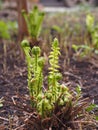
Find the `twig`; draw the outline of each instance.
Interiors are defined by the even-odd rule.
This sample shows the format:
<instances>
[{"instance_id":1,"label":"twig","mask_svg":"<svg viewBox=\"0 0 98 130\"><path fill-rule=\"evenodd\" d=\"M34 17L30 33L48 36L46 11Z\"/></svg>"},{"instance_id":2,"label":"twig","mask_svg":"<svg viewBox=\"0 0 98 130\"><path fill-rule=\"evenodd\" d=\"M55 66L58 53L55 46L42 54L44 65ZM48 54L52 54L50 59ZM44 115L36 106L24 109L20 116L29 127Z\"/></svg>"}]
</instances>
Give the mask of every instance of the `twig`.
<instances>
[{"instance_id":1,"label":"twig","mask_svg":"<svg viewBox=\"0 0 98 130\"><path fill-rule=\"evenodd\" d=\"M64 72L64 75L68 75L74 77L75 77L75 78L80 80L82 78L69 72Z\"/></svg>"},{"instance_id":2,"label":"twig","mask_svg":"<svg viewBox=\"0 0 98 130\"><path fill-rule=\"evenodd\" d=\"M0 118L2 120L9 121L7 118L1 117Z\"/></svg>"},{"instance_id":3,"label":"twig","mask_svg":"<svg viewBox=\"0 0 98 130\"><path fill-rule=\"evenodd\" d=\"M14 96L11 98L14 104L15 106L16 104L16 103L14 99Z\"/></svg>"},{"instance_id":4,"label":"twig","mask_svg":"<svg viewBox=\"0 0 98 130\"><path fill-rule=\"evenodd\" d=\"M97 124L91 121L84 121L78 120L80 121L71 121L66 123L68 124L75 123L88 124L96 125Z\"/></svg>"},{"instance_id":5,"label":"twig","mask_svg":"<svg viewBox=\"0 0 98 130\"><path fill-rule=\"evenodd\" d=\"M20 128L22 128L26 125L24 124L14 129L15 130L20 130Z\"/></svg>"},{"instance_id":6,"label":"twig","mask_svg":"<svg viewBox=\"0 0 98 130\"><path fill-rule=\"evenodd\" d=\"M66 125L54 114L52 115L61 123L64 128L66 128Z\"/></svg>"}]
</instances>

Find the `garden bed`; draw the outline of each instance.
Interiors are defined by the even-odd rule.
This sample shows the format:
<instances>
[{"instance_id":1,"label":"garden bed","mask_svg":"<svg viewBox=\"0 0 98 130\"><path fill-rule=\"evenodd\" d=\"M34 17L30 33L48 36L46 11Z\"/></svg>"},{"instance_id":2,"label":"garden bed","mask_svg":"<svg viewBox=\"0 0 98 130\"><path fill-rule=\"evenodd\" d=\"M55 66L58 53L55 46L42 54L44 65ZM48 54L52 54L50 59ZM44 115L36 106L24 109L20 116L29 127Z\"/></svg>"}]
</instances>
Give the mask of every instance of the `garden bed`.
<instances>
[{"instance_id":1,"label":"garden bed","mask_svg":"<svg viewBox=\"0 0 98 130\"><path fill-rule=\"evenodd\" d=\"M83 42L82 35L84 39L84 37L83 32L85 28L83 19L76 17L77 13L74 15L69 15L72 16L68 19L69 14L66 14L66 19L64 16L65 14L52 15L46 16L46 20L44 23L42 33L43 43L44 44L40 45L42 49L42 55L44 55L47 61L45 65L44 72L44 76L46 80L48 71L47 69L49 65L48 64L48 60L47 58L49 54L50 46L50 41L51 41L49 36L51 35L51 40L54 36L58 36L59 41L60 39L61 53L60 59L59 61L60 69L59 69L63 76L62 83L64 82L71 90L75 90L76 85L80 85L82 89L82 95L84 99L89 98L88 102L89 101L98 105L98 69L97 60L93 57L89 57L82 59L78 58L80 59L74 57L73 50L70 50L70 46L67 46L69 51L68 54L66 51L62 42L65 40L72 45L75 42L79 44ZM18 46L14 43L13 42L8 45L7 46L7 54L6 61L7 65L6 68L6 72L4 72L3 67L4 62L3 45L1 41L0 48L0 96L3 100L3 105L0 109L0 130L45 130L40 128L40 117L36 114L34 109L30 105L30 100L27 82L27 68L25 62L25 60L21 58L19 50L19 46ZM63 22L66 20L68 24L69 23L68 27L71 26L71 30L67 27L69 33L65 39L64 35L66 31L62 33L62 37L59 33L59 31L55 33L56 32L51 32L53 31L51 27L55 25L53 24L60 26L60 28L63 24L65 28L65 26ZM51 127L52 123L48 124L50 119L46 118L46 124L44 122L44 124L49 126L50 130L60 130L65 130L64 127L64 123L60 121L58 121L61 127L58 128L57 122L53 121L56 127L52 128ZM98 128L98 123L95 129L91 123L83 129L86 130L93 130L91 129L97 130ZM83 26L82 31L78 32L80 28L81 27L78 28L75 24L71 24L77 22L81 22L81 26ZM81 17L85 18L86 12L85 14L81 13ZM95 114L98 115L98 110L96 109L94 110ZM69 126L66 130L71 130L70 125ZM44 86L47 88L47 83L45 82ZM77 31L74 31L74 26L76 26L75 29L77 28ZM79 123L74 121L74 125L76 122L76 126ZM58 17L60 17L61 21L58 20ZM77 36L81 38L79 40ZM95 16L97 15L95 12ZM47 17L49 18L47 21ZM80 14L77 15L80 16ZM85 121L84 124L86 123Z\"/></svg>"}]
</instances>

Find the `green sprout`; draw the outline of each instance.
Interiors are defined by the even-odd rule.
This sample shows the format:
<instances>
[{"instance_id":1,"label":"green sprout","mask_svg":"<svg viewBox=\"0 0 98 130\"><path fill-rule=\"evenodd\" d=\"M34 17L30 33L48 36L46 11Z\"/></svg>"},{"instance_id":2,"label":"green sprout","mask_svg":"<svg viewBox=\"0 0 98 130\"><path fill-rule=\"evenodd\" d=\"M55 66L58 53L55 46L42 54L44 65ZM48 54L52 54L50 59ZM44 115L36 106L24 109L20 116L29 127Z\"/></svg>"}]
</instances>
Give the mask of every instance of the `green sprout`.
<instances>
[{"instance_id":1,"label":"green sprout","mask_svg":"<svg viewBox=\"0 0 98 130\"><path fill-rule=\"evenodd\" d=\"M59 73L58 69L59 67L58 63L59 61L58 62L59 58L60 52L59 44L57 39L54 39L54 41L51 48L52 50L50 53L49 57L49 61L50 65L49 70L50 70L48 80L49 78L49 86L50 88L48 89L52 89L52 93L54 97L54 99L52 100L56 101L58 96L57 92L58 93L59 82L58 84L59 79L63 76Z\"/></svg>"}]
</instances>

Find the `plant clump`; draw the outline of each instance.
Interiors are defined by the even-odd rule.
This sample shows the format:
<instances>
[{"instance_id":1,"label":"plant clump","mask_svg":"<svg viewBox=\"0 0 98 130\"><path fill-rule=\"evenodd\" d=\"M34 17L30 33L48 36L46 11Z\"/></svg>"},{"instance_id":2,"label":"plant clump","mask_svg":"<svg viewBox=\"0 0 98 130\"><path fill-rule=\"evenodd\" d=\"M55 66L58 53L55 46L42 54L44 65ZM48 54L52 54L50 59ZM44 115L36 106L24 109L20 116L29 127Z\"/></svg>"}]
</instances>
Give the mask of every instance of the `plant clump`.
<instances>
[{"instance_id":1,"label":"plant clump","mask_svg":"<svg viewBox=\"0 0 98 130\"><path fill-rule=\"evenodd\" d=\"M86 25L87 33L88 35L86 36L90 39L88 41L86 37L85 42L85 43L81 45L77 45L73 44L72 47L74 50L76 54L74 54L78 57L85 58L83 57L88 57L88 58L92 56L94 54L98 54L98 25L96 22L95 24L95 19L93 15L92 14L88 14L86 17Z\"/></svg>"},{"instance_id":2,"label":"plant clump","mask_svg":"<svg viewBox=\"0 0 98 130\"><path fill-rule=\"evenodd\" d=\"M92 113L91 115L89 114L92 110L93 108L88 98L83 99L81 92L81 87L79 86L77 86L75 91L70 90L65 84L60 83L61 77L62 79L62 74L60 73L58 69L60 68L59 64L59 60L60 50L58 40L55 38L52 44L51 51L49 57L49 61L50 65L48 69L49 70L48 79L48 85L47 90L45 87L43 81L44 81L43 70L45 60L44 59L40 54L41 54L41 51L39 47L37 46L32 47L34 48L30 48L29 43L27 40L23 40L21 44L23 49L25 53L28 71L28 86L30 95L31 103L32 107L35 108L36 111L39 118L37 118L37 123L35 120L35 124L42 130L46 129L47 128L63 129L67 129L68 128L72 129L76 129L76 126L79 130L80 128L84 128L87 126L91 123L92 127L96 127L96 124L95 117ZM86 111L89 110L91 111ZM82 127L81 125L82 123Z\"/></svg>"}]
</instances>

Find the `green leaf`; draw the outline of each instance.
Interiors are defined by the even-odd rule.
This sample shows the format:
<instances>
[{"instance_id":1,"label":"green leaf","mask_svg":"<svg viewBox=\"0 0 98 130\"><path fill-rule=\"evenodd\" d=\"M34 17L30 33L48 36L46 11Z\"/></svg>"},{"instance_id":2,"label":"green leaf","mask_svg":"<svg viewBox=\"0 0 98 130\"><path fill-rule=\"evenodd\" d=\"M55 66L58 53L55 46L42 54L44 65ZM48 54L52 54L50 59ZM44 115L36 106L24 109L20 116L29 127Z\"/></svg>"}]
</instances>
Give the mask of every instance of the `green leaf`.
<instances>
[{"instance_id":1,"label":"green leaf","mask_svg":"<svg viewBox=\"0 0 98 130\"><path fill-rule=\"evenodd\" d=\"M92 104L85 109L89 112L93 110L94 108L98 107L96 104Z\"/></svg>"},{"instance_id":2,"label":"green leaf","mask_svg":"<svg viewBox=\"0 0 98 130\"><path fill-rule=\"evenodd\" d=\"M75 51L77 51L79 47L77 45L73 44L72 47Z\"/></svg>"},{"instance_id":3,"label":"green leaf","mask_svg":"<svg viewBox=\"0 0 98 130\"><path fill-rule=\"evenodd\" d=\"M76 91L78 95L81 94L81 87L79 85L76 87Z\"/></svg>"}]
</instances>

